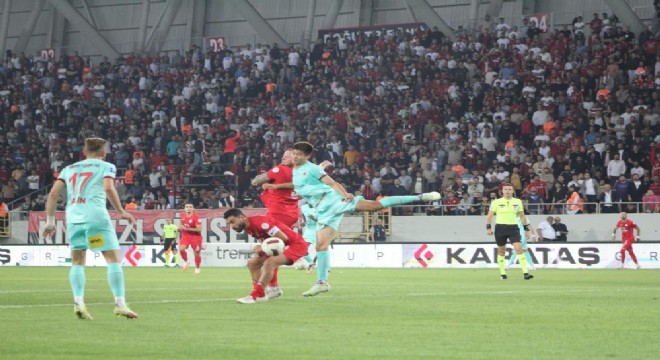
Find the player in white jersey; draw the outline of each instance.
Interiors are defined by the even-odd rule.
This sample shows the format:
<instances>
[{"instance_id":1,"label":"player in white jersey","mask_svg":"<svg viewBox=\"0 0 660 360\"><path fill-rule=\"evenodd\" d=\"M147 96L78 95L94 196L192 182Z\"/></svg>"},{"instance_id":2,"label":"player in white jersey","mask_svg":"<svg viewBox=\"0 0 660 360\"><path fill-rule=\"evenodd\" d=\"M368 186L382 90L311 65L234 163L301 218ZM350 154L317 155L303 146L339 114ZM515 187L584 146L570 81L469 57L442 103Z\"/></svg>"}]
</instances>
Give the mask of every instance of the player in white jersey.
<instances>
[{"instance_id":1,"label":"player in white jersey","mask_svg":"<svg viewBox=\"0 0 660 360\"><path fill-rule=\"evenodd\" d=\"M128 220L132 226L135 222L135 218L123 209L114 184L116 172L115 166L102 160L106 155L105 147L106 141L100 138L86 138L83 152L87 159L65 167L53 185L46 204L47 222L43 236L49 239L55 232L55 211L58 198L65 190L67 195L66 204L66 227L71 248L72 264L69 277L74 297L74 313L81 319L93 320L84 303L85 275L84 268L87 249L102 253L107 263L107 275L109 284L115 298L114 314L131 319L139 316L127 307L125 299L125 287L123 271L120 262L119 242L106 207L106 198L124 219Z\"/></svg>"}]
</instances>

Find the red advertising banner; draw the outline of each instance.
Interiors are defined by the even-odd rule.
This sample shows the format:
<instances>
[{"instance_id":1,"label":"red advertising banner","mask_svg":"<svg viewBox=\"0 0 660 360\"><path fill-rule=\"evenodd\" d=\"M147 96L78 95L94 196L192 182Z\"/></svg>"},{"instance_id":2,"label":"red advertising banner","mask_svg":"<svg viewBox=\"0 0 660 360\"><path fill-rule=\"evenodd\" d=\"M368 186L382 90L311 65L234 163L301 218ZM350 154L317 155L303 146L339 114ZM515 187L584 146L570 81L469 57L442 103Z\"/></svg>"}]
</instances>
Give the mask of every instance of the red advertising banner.
<instances>
[{"instance_id":1,"label":"red advertising banner","mask_svg":"<svg viewBox=\"0 0 660 360\"><path fill-rule=\"evenodd\" d=\"M109 212L120 243L131 243L142 244L161 243L162 231L167 219L173 219L175 225L180 225L180 210L155 210L153 211L139 211L131 212L136 218L136 222L132 227L114 211ZM213 209L211 210L195 210L202 222L202 234L204 241L212 243L241 242L251 241L246 233L238 234L227 227L223 214L228 209ZM56 234L47 242L41 237L46 223L46 212L30 212L28 226L28 244L69 244L66 236L65 215L64 211L56 213ZM247 216L264 215L268 209L242 209Z\"/></svg>"}]
</instances>

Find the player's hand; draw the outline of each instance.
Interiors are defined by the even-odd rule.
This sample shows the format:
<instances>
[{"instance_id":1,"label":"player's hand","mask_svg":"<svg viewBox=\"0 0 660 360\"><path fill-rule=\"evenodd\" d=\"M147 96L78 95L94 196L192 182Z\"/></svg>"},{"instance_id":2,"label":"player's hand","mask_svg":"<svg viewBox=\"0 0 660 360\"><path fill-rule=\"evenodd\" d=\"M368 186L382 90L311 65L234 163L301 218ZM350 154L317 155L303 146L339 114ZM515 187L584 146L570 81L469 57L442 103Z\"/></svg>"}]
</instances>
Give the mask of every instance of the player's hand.
<instances>
[{"instance_id":1,"label":"player's hand","mask_svg":"<svg viewBox=\"0 0 660 360\"><path fill-rule=\"evenodd\" d=\"M640 242L640 237L638 236L636 236L636 241L639 242Z\"/></svg>"},{"instance_id":2,"label":"player's hand","mask_svg":"<svg viewBox=\"0 0 660 360\"><path fill-rule=\"evenodd\" d=\"M262 185L262 189L266 190L275 189L276 189L276 186L273 184L269 183L265 183L263 184Z\"/></svg>"},{"instance_id":3,"label":"player's hand","mask_svg":"<svg viewBox=\"0 0 660 360\"><path fill-rule=\"evenodd\" d=\"M43 238L45 239L49 239L55 234L56 230L56 226L53 224L47 224L45 227L43 234Z\"/></svg>"},{"instance_id":4,"label":"player's hand","mask_svg":"<svg viewBox=\"0 0 660 360\"><path fill-rule=\"evenodd\" d=\"M613 242L616 238L616 236L614 233L611 238Z\"/></svg>"},{"instance_id":5,"label":"player's hand","mask_svg":"<svg viewBox=\"0 0 660 360\"><path fill-rule=\"evenodd\" d=\"M351 193L346 193L348 194L344 197L344 201L349 202L353 200L354 199L354 195Z\"/></svg>"},{"instance_id":6,"label":"player's hand","mask_svg":"<svg viewBox=\"0 0 660 360\"><path fill-rule=\"evenodd\" d=\"M525 231L525 234L527 238L531 238L533 235L530 230L526 230L528 231Z\"/></svg>"},{"instance_id":7,"label":"player's hand","mask_svg":"<svg viewBox=\"0 0 660 360\"><path fill-rule=\"evenodd\" d=\"M321 168L325 170L325 168L330 167L328 166L332 166L332 162L331 162L327 160L324 161L319 164L319 165Z\"/></svg>"},{"instance_id":8,"label":"player's hand","mask_svg":"<svg viewBox=\"0 0 660 360\"><path fill-rule=\"evenodd\" d=\"M490 236L492 236L494 234L492 229L488 229L487 231L487 235Z\"/></svg>"},{"instance_id":9,"label":"player's hand","mask_svg":"<svg viewBox=\"0 0 660 360\"><path fill-rule=\"evenodd\" d=\"M532 242L537 242L537 238L536 235L532 234L531 234L529 238Z\"/></svg>"},{"instance_id":10,"label":"player's hand","mask_svg":"<svg viewBox=\"0 0 660 360\"><path fill-rule=\"evenodd\" d=\"M128 220L131 225L133 225L136 221L135 217L131 214L125 211L123 211L120 215L121 218Z\"/></svg>"},{"instance_id":11,"label":"player's hand","mask_svg":"<svg viewBox=\"0 0 660 360\"><path fill-rule=\"evenodd\" d=\"M263 252L260 244L256 244L253 248L254 253L258 255L256 256L265 256L267 255Z\"/></svg>"}]
</instances>

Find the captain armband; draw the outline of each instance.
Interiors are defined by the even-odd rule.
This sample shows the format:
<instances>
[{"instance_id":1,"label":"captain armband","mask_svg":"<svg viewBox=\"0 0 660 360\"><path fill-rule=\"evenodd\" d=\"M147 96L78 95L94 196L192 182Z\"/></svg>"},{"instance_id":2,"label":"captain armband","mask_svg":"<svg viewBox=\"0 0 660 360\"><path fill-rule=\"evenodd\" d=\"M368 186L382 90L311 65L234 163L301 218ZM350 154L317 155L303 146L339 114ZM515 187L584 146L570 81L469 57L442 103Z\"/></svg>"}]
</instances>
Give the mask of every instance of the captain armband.
<instances>
[{"instance_id":1,"label":"captain armband","mask_svg":"<svg viewBox=\"0 0 660 360\"><path fill-rule=\"evenodd\" d=\"M523 224L523 228L526 232L527 231L531 230L529 228L529 224L525 224L524 226Z\"/></svg>"},{"instance_id":2,"label":"captain armband","mask_svg":"<svg viewBox=\"0 0 660 360\"><path fill-rule=\"evenodd\" d=\"M487 230L491 230L492 228L491 224L486 224L486 228Z\"/></svg>"}]
</instances>

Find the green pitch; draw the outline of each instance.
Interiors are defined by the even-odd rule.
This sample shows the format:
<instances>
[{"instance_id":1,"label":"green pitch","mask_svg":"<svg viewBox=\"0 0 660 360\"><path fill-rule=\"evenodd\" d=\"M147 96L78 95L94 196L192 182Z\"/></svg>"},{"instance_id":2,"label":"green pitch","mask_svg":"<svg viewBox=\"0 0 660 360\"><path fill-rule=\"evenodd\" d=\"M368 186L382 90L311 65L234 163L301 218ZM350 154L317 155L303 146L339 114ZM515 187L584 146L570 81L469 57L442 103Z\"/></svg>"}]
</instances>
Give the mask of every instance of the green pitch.
<instances>
[{"instance_id":1,"label":"green pitch","mask_svg":"<svg viewBox=\"0 0 660 360\"><path fill-rule=\"evenodd\" d=\"M287 269L281 270L280 283L285 292L283 297L255 305L239 305L234 299L248 295L251 286L247 270L234 268L203 268L200 275L171 268L126 268L127 298L132 309L141 315L136 321L112 317L112 297L107 284L105 268L87 268L86 302L95 320L83 321L74 317L68 281L68 268L0 267L1 359L601 359L658 359L660 291L657 271L577 270L538 270L534 280L524 282L518 269L509 270L510 280L500 281L497 270L389 269L334 269L331 274L332 292L305 299L300 294L314 282L314 275Z\"/></svg>"}]
</instances>

